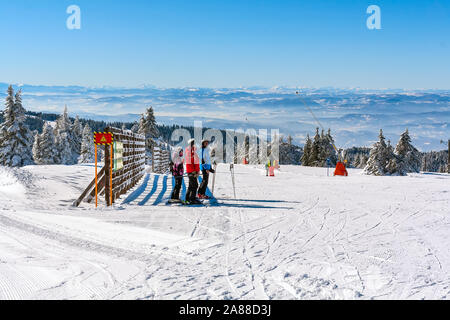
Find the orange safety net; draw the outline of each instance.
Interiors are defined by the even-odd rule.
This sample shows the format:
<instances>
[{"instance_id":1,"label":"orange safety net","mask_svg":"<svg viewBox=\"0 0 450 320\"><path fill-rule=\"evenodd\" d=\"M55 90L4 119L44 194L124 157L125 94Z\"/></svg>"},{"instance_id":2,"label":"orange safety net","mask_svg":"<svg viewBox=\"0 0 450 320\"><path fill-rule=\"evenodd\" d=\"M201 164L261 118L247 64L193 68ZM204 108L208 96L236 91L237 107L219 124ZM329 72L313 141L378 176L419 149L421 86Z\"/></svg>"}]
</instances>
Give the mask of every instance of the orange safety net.
<instances>
[{"instance_id":1,"label":"orange safety net","mask_svg":"<svg viewBox=\"0 0 450 320\"><path fill-rule=\"evenodd\" d=\"M335 176L348 176L348 173L346 169L345 164L341 162L337 162L336 169L334 173Z\"/></svg>"}]
</instances>

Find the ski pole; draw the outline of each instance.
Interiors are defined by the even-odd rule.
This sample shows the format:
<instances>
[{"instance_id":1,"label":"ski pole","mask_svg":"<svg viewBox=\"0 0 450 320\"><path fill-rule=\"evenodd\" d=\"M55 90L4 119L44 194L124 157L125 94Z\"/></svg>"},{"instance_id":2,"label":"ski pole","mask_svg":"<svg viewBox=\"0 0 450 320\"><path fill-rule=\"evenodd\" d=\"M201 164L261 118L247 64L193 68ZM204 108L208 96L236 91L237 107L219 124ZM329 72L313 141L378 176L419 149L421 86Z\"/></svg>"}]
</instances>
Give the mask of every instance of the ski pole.
<instances>
[{"instance_id":1,"label":"ski pole","mask_svg":"<svg viewBox=\"0 0 450 320\"><path fill-rule=\"evenodd\" d=\"M217 164L218 163L214 163L214 170L213 179L211 192L214 197L215 182L216 178Z\"/></svg>"},{"instance_id":2,"label":"ski pole","mask_svg":"<svg viewBox=\"0 0 450 320\"><path fill-rule=\"evenodd\" d=\"M234 164L230 164L230 169L232 180L234 194L234 198L237 199L236 194L235 183L234 168Z\"/></svg>"}]
</instances>

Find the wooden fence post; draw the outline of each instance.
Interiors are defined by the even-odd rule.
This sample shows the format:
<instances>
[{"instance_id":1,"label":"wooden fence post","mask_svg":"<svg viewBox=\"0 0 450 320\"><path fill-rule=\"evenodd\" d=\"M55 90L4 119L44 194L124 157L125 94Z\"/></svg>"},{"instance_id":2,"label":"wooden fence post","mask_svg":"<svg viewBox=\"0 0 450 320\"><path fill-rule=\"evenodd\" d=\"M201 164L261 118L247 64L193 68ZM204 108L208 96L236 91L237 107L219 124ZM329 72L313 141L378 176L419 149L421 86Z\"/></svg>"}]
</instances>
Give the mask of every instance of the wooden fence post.
<instances>
[{"instance_id":1,"label":"wooden fence post","mask_svg":"<svg viewBox=\"0 0 450 320\"><path fill-rule=\"evenodd\" d=\"M151 147L152 159L152 173L156 172L155 171L155 159L154 148L153 143Z\"/></svg>"},{"instance_id":2,"label":"wooden fence post","mask_svg":"<svg viewBox=\"0 0 450 320\"><path fill-rule=\"evenodd\" d=\"M448 141L448 172L450 175L450 138Z\"/></svg>"},{"instance_id":3,"label":"wooden fence post","mask_svg":"<svg viewBox=\"0 0 450 320\"><path fill-rule=\"evenodd\" d=\"M110 182L111 166L111 162L110 147L109 146L105 146L105 178L104 176L105 182L105 198L107 206L111 206L110 189Z\"/></svg>"}]
</instances>

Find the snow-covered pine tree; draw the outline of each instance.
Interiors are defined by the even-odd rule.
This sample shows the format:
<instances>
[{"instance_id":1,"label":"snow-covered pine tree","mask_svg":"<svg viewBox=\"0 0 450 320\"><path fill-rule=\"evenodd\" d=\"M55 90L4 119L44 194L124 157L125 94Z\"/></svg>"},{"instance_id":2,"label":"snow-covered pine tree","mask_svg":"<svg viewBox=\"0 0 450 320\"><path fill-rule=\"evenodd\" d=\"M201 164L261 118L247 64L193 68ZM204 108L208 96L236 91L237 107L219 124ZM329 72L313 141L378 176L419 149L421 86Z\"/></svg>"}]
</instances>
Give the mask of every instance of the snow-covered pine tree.
<instances>
[{"instance_id":1,"label":"snow-covered pine tree","mask_svg":"<svg viewBox=\"0 0 450 320\"><path fill-rule=\"evenodd\" d=\"M422 160L422 157L420 153L411 143L411 139L409 135L409 131L407 129L401 136L399 141L395 149L397 173L401 175L405 175L411 172L416 173L420 172Z\"/></svg>"},{"instance_id":2,"label":"snow-covered pine tree","mask_svg":"<svg viewBox=\"0 0 450 320\"><path fill-rule=\"evenodd\" d=\"M303 154L301 158L301 162L303 166L310 166L310 160L312 149L312 141L308 133L305 145L303 150Z\"/></svg>"},{"instance_id":3,"label":"snow-covered pine tree","mask_svg":"<svg viewBox=\"0 0 450 320\"><path fill-rule=\"evenodd\" d=\"M249 164L259 164L260 162L260 160L258 156L258 145L257 140L258 142L258 138L255 134L251 139L249 136L249 142L252 141L252 143L249 143L248 152L248 158ZM216 145L216 150L221 150L217 147Z\"/></svg>"},{"instance_id":4,"label":"snow-covered pine tree","mask_svg":"<svg viewBox=\"0 0 450 320\"><path fill-rule=\"evenodd\" d=\"M15 103L14 98L14 90L12 86L10 85L7 90L7 95L5 105L4 117L4 121L5 123L9 121L11 126L15 116L14 107Z\"/></svg>"},{"instance_id":5,"label":"snow-covered pine tree","mask_svg":"<svg viewBox=\"0 0 450 320\"><path fill-rule=\"evenodd\" d=\"M285 142L284 139L280 139L279 150L279 164L282 165L298 165L300 164L300 160L302 156L302 152L301 148L293 144L293 140L289 135Z\"/></svg>"},{"instance_id":6,"label":"snow-covered pine tree","mask_svg":"<svg viewBox=\"0 0 450 320\"><path fill-rule=\"evenodd\" d=\"M151 152L152 148L156 145L155 139L158 138L159 132L157 128L157 124L155 119L153 107L147 109L145 114L143 114L140 120L138 133L145 136L146 146L147 159L147 163L149 163L151 156Z\"/></svg>"},{"instance_id":7,"label":"snow-covered pine tree","mask_svg":"<svg viewBox=\"0 0 450 320\"><path fill-rule=\"evenodd\" d=\"M368 156L364 154L361 154L361 158L359 167L360 169L364 169L367 164L368 160Z\"/></svg>"},{"instance_id":8,"label":"snow-covered pine tree","mask_svg":"<svg viewBox=\"0 0 450 320\"><path fill-rule=\"evenodd\" d=\"M325 132L322 128L322 131L320 137L320 146L319 150L320 150L319 156L319 160L317 166L319 167L323 167L326 165L326 161L328 157L329 151L329 141L326 135L325 136Z\"/></svg>"},{"instance_id":9,"label":"snow-covered pine tree","mask_svg":"<svg viewBox=\"0 0 450 320\"><path fill-rule=\"evenodd\" d=\"M81 152L81 147L83 136L83 127L80 121L78 116L77 115L71 127L72 139L72 152L74 159L75 157L78 162Z\"/></svg>"},{"instance_id":10,"label":"snow-covered pine tree","mask_svg":"<svg viewBox=\"0 0 450 320\"><path fill-rule=\"evenodd\" d=\"M75 164L76 162L73 152L73 137L71 131L72 123L68 115L67 107L66 107L61 115L56 121L56 126L54 131L56 142L57 156L58 162L56 163L67 165Z\"/></svg>"},{"instance_id":11,"label":"snow-covered pine tree","mask_svg":"<svg viewBox=\"0 0 450 320\"><path fill-rule=\"evenodd\" d=\"M448 163L448 151L446 150L444 151L433 151L422 154L422 171L431 172L440 172L442 168L446 168Z\"/></svg>"},{"instance_id":12,"label":"snow-covered pine tree","mask_svg":"<svg viewBox=\"0 0 450 320\"><path fill-rule=\"evenodd\" d=\"M367 160L368 160L367 156L364 154L362 153L358 155L357 160L357 165L355 167L360 169L364 169L367 164Z\"/></svg>"},{"instance_id":13,"label":"snow-covered pine tree","mask_svg":"<svg viewBox=\"0 0 450 320\"><path fill-rule=\"evenodd\" d=\"M331 129L328 129L328 131L326 135L327 140L327 156L330 160L332 164L333 164L337 163L338 159L334 145L335 145L335 143L334 139L331 134Z\"/></svg>"},{"instance_id":14,"label":"snow-covered pine tree","mask_svg":"<svg viewBox=\"0 0 450 320\"><path fill-rule=\"evenodd\" d=\"M26 118L25 114L25 110L22 105L21 92L19 89L14 98L14 91L12 86L9 86L6 99L4 117L4 121L0 127L0 165L15 167L20 167L33 164L32 146L33 144L33 134L25 123Z\"/></svg>"},{"instance_id":15,"label":"snow-covered pine tree","mask_svg":"<svg viewBox=\"0 0 450 320\"><path fill-rule=\"evenodd\" d=\"M246 137L245 133L239 131L235 133L237 137L238 142L235 147L235 154L234 158L235 163L242 163L243 159L247 157L248 156L248 152L247 146L249 146L249 140L247 140L247 135Z\"/></svg>"},{"instance_id":16,"label":"snow-covered pine tree","mask_svg":"<svg viewBox=\"0 0 450 320\"><path fill-rule=\"evenodd\" d=\"M288 145L292 145L293 141L293 138L290 134L287 139L287 141Z\"/></svg>"},{"instance_id":17,"label":"snow-covered pine tree","mask_svg":"<svg viewBox=\"0 0 450 320\"><path fill-rule=\"evenodd\" d=\"M139 123L135 122L131 128L131 131L134 133L138 133L139 131Z\"/></svg>"},{"instance_id":18,"label":"snow-covered pine tree","mask_svg":"<svg viewBox=\"0 0 450 320\"><path fill-rule=\"evenodd\" d=\"M393 153L391 154L388 146L386 143L384 135L382 130L380 130L379 141L374 144L370 152L370 155L363 173L370 175L382 176L390 173L388 169L389 162L393 159Z\"/></svg>"},{"instance_id":19,"label":"snow-covered pine tree","mask_svg":"<svg viewBox=\"0 0 450 320\"><path fill-rule=\"evenodd\" d=\"M22 92L20 89L15 95L15 104L14 102L16 113L16 119L20 122L25 122L26 118L26 114L25 116L26 111L22 104Z\"/></svg>"},{"instance_id":20,"label":"snow-covered pine tree","mask_svg":"<svg viewBox=\"0 0 450 320\"><path fill-rule=\"evenodd\" d=\"M95 161L95 148L93 138L93 134L91 129L88 124L86 124L83 130L82 139L81 150L79 159L79 163L91 163Z\"/></svg>"},{"instance_id":21,"label":"snow-covered pine tree","mask_svg":"<svg viewBox=\"0 0 450 320\"><path fill-rule=\"evenodd\" d=\"M321 148L321 141L319 132L319 128L316 128L316 135L315 135L310 154L309 161L309 165L312 166L318 166Z\"/></svg>"},{"instance_id":22,"label":"snow-covered pine tree","mask_svg":"<svg viewBox=\"0 0 450 320\"><path fill-rule=\"evenodd\" d=\"M399 164L398 157L394 154L394 149L392 145L390 140L388 140L387 145L386 158L388 159L386 167L386 174L395 175L402 175L400 171L399 172L398 162Z\"/></svg>"},{"instance_id":23,"label":"snow-covered pine tree","mask_svg":"<svg viewBox=\"0 0 450 320\"><path fill-rule=\"evenodd\" d=\"M33 155L35 163L39 165L51 165L57 163L57 153L55 139L53 129L50 124L46 123L44 125L42 134L36 134L34 143L33 148Z\"/></svg>"},{"instance_id":24,"label":"snow-covered pine tree","mask_svg":"<svg viewBox=\"0 0 450 320\"><path fill-rule=\"evenodd\" d=\"M353 162L351 164L354 168L358 168L360 167L361 157L360 158L361 154L358 154L355 158Z\"/></svg>"},{"instance_id":25,"label":"snow-covered pine tree","mask_svg":"<svg viewBox=\"0 0 450 320\"><path fill-rule=\"evenodd\" d=\"M34 138L33 149L32 147L33 158L36 164L39 164L39 162L41 155L40 151L41 139L40 140L41 135L37 132L36 131Z\"/></svg>"},{"instance_id":26,"label":"snow-covered pine tree","mask_svg":"<svg viewBox=\"0 0 450 320\"><path fill-rule=\"evenodd\" d=\"M330 159L331 163L335 164L336 162L337 164L337 157L336 152L334 148L334 140L331 134L331 130L330 128L326 134L325 133L323 129L320 138L320 149L319 160L316 166L323 167L327 165L327 159Z\"/></svg>"}]
</instances>

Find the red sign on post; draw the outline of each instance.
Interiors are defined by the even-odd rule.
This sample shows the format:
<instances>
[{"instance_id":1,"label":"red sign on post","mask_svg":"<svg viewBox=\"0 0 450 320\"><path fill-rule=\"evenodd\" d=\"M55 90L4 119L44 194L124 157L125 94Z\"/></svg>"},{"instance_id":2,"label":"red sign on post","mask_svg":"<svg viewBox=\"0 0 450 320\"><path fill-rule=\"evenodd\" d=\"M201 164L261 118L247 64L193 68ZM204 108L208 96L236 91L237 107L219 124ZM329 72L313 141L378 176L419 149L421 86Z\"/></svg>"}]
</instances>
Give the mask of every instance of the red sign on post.
<instances>
[{"instance_id":1,"label":"red sign on post","mask_svg":"<svg viewBox=\"0 0 450 320\"><path fill-rule=\"evenodd\" d=\"M96 131L94 134L94 143L97 145L112 145L113 143L113 134L109 132L97 133Z\"/></svg>"}]
</instances>

